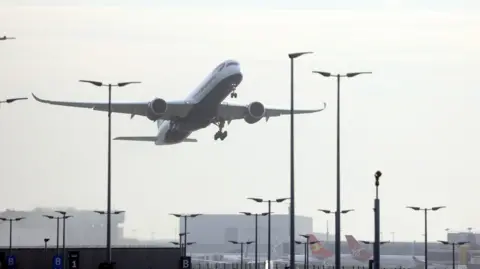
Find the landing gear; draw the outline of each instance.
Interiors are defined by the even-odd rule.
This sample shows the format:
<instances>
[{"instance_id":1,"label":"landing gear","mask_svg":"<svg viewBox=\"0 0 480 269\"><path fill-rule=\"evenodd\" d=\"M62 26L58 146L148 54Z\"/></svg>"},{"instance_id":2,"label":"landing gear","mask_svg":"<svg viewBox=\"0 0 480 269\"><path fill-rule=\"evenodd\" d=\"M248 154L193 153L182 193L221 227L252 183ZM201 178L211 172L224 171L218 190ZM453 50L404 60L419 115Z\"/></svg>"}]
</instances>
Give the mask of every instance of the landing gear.
<instances>
[{"instance_id":1,"label":"landing gear","mask_svg":"<svg viewBox=\"0 0 480 269\"><path fill-rule=\"evenodd\" d=\"M214 138L214 140L218 140L219 139L223 141L226 137L227 137L228 133L227 131L217 131L219 132L215 133Z\"/></svg>"},{"instance_id":2,"label":"landing gear","mask_svg":"<svg viewBox=\"0 0 480 269\"><path fill-rule=\"evenodd\" d=\"M225 125L225 121L221 121L216 125L219 127L219 131L215 133L214 138L214 140L218 140L219 139L223 141L226 137L227 137L228 133L227 131L222 131Z\"/></svg>"},{"instance_id":3,"label":"landing gear","mask_svg":"<svg viewBox=\"0 0 480 269\"><path fill-rule=\"evenodd\" d=\"M233 88L231 93L230 96L232 98L237 98L237 96L238 96L236 92L235 93L236 87L238 85L232 84L232 88Z\"/></svg>"}]
</instances>

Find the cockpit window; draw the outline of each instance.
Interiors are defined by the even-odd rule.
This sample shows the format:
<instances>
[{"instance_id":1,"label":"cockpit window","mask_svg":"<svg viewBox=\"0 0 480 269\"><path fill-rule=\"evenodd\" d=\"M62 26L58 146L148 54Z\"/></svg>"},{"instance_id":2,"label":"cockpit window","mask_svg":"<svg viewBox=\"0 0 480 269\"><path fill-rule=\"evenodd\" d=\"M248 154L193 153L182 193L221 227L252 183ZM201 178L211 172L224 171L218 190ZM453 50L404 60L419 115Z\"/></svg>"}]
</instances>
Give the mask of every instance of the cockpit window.
<instances>
[{"instance_id":1,"label":"cockpit window","mask_svg":"<svg viewBox=\"0 0 480 269\"><path fill-rule=\"evenodd\" d=\"M229 62L226 66L226 67L231 66L236 66L239 64L236 62Z\"/></svg>"},{"instance_id":2,"label":"cockpit window","mask_svg":"<svg viewBox=\"0 0 480 269\"><path fill-rule=\"evenodd\" d=\"M214 72L218 72L223 68L225 64L223 63L222 63L214 69Z\"/></svg>"}]
</instances>

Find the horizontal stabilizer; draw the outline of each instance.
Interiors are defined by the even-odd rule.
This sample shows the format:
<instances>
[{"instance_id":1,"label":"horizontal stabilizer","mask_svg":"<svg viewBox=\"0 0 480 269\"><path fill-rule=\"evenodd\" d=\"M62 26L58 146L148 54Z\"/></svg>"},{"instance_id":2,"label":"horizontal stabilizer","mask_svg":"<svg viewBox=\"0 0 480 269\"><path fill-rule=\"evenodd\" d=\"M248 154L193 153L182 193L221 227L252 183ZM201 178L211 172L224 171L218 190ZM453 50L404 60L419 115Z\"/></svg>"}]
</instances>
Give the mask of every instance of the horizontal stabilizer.
<instances>
[{"instance_id":1,"label":"horizontal stabilizer","mask_svg":"<svg viewBox=\"0 0 480 269\"><path fill-rule=\"evenodd\" d=\"M157 137L153 136L127 136L123 137L116 137L112 140L116 140L133 141L140 141L153 142L157 141ZM198 142L198 140L193 138L186 138L186 139L181 142Z\"/></svg>"},{"instance_id":2,"label":"horizontal stabilizer","mask_svg":"<svg viewBox=\"0 0 480 269\"><path fill-rule=\"evenodd\" d=\"M117 137L112 140L119 140L136 141L142 141L155 142L157 139L157 137L153 136L127 136L123 137Z\"/></svg>"}]
</instances>

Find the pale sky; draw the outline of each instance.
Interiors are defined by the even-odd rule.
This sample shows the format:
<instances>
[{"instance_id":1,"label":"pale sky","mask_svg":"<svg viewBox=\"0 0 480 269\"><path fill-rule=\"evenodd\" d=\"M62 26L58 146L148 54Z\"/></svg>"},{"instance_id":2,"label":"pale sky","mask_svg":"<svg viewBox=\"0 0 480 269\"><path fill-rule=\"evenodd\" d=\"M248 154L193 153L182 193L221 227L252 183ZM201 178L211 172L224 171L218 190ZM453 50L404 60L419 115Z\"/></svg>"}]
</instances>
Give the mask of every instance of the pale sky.
<instances>
[{"instance_id":1,"label":"pale sky","mask_svg":"<svg viewBox=\"0 0 480 269\"><path fill-rule=\"evenodd\" d=\"M156 96L170 100L184 98L222 60L233 59L239 60L244 76L235 103L261 102L270 107L289 108L289 52L312 50L316 53L296 61L296 108L316 108L324 101L329 104L324 112L296 117L296 213L313 217L315 232L323 232L327 218L333 231L333 218L316 212L318 208L335 209L335 156L336 93L334 80L312 75L312 69L336 72L373 71L373 74L342 81L342 199L344 207L357 210L343 217L342 230L363 239L373 238L373 173L381 169L382 229L384 235L395 232L395 240L422 240L423 214L405 209L406 205L431 206L444 205L448 208L429 215L429 239L445 239L445 227L459 230L480 226L476 213L480 209L477 161L480 149L478 119L480 44L480 10L478 1L455 1L456 6L444 4L451 1L424 1L416 6L410 1L364 1L364 6L346 0L342 6L333 6L327 1L299 1L297 6L267 2L259 8L251 1L232 1L232 7L215 8L219 1L202 1L204 6L190 4L184 7L166 0L151 7L148 0L138 4L97 6L55 1L45 1L45 6L36 6L34 1L9 0L0 2L0 35L16 36L16 40L0 41L0 99L35 94L44 98L60 100L107 100L107 90L77 83L80 78L110 82L140 80L141 84L114 90L114 100L150 100ZM289 196L289 116L249 125L241 120L227 127L230 136L222 142L212 140L217 127L212 126L193 134L200 142L158 148L150 143L113 141L113 206L127 211L126 230L136 229L141 236L172 237L177 231L178 220L167 213L235 213L239 211L264 211L263 206L246 200L250 195L271 198ZM83 109L54 107L31 100L0 107L0 158L3 186L0 190L1 209L30 209L35 207L71 206L90 209L106 209L106 156L107 114ZM113 135L156 135L156 125L144 118L129 119L127 115L113 115ZM273 212L288 213L286 205L274 205Z\"/></svg>"}]
</instances>

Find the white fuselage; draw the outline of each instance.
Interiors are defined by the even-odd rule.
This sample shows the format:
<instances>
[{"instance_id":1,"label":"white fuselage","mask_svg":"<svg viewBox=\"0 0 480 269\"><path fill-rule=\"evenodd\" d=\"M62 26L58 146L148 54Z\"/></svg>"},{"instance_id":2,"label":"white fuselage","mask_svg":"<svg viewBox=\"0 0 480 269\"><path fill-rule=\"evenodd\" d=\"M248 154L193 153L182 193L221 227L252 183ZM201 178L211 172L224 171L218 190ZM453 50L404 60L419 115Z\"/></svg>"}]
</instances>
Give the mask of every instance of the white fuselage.
<instances>
[{"instance_id":1,"label":"white fuselage","mask_svg":"<svg viewBox=\"0 0 480 269\"><path fill-rule=\"evenodd\" d=\"M187 117L177 120L157 120L158 131L157 136L156 145L176 144L181 142L193 132L206 127L214 122L218 107L230 93L234 91L241 82L243 77L238 62L229 60L222 63L209 74L195 90L188 95L185 102L193 105Z\"/></svg>"}]
</instances>

